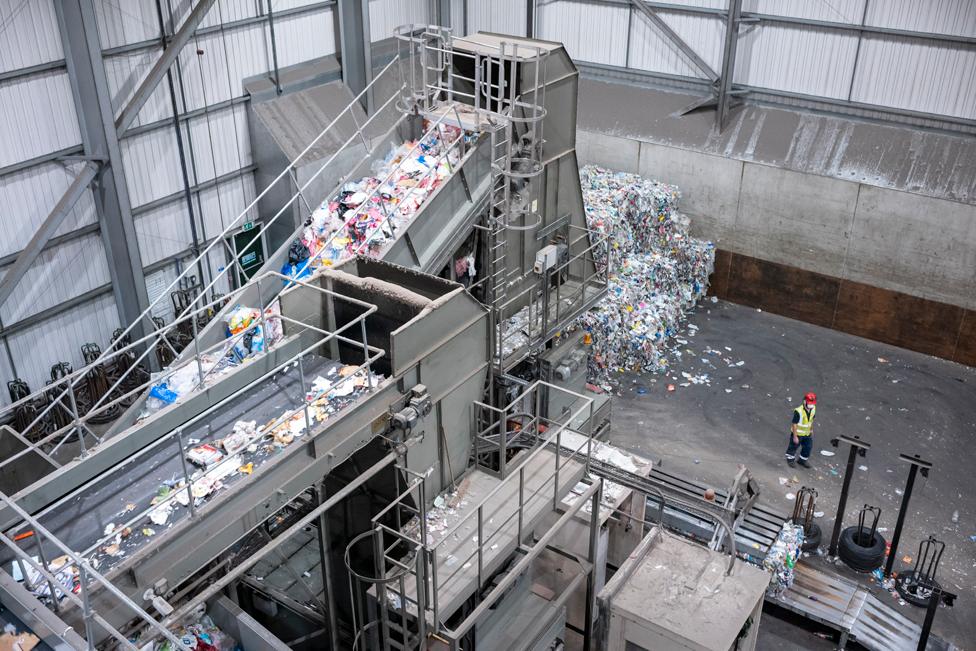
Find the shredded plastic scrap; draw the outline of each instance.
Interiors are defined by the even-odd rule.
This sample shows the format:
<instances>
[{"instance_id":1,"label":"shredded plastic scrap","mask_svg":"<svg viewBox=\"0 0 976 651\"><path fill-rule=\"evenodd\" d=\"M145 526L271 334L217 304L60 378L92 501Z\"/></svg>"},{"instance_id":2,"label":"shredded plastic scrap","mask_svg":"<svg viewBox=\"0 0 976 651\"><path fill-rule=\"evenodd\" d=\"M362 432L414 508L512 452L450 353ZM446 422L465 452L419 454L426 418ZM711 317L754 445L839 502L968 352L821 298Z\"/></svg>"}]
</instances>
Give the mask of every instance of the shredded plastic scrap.
<instances>
[{"instance_id":1,"label":"shredded plastic scrap","mask_svg":"<svg viewBox=\"0 0 976 651\"><path fill-rule=\"evenodd\" d=\"M714 244L689 236L689 219L678 211L679 191L677 187L630 174L612 171L594 166L585 166L580 173L587 224L591 230L608 235L611 243L609 254L598 246L595 255L598 266L609 267L609 290L607 298L581 318L579 325L591 335L592 340L588 379L597 384L608 385L613 371L663 371L668 363L663 351L666 340L677 333L687 313L706 294L709 276L714 268Z\"/></svg>"}]
</instances>

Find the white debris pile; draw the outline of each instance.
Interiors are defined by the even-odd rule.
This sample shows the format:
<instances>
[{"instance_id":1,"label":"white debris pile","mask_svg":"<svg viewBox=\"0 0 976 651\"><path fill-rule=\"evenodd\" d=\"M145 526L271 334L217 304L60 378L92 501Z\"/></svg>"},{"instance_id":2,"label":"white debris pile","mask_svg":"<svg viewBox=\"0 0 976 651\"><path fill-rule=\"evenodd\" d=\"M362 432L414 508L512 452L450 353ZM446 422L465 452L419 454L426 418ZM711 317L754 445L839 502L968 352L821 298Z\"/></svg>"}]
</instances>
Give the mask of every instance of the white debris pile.
<instances>
[{"instance_id":1,"label":"white debris pile","mask_svg":"<svg viewBox=\"0 0 976 651\"><path fill-rule=\"evenodd\" d=\"M653 462L604 442L593 440L591 446L591 454L592 458L629 472L646 476L653 466ZM610 509L616 508L630 489L610 481L605 481L600 506ZM560 436L560 446L566 451L584 455L587 451L587 437L577 433L565 431ZM569 494L562 500L565 505L572 505L589 486L581 482L576 484ZM591 513L591 506L587 504L580 508L583 513Z\"/></svg>"},{"instance_id":2,"label":"white debris pile","mask_svg":"<svg viewBox=\"0 0 976 651\"><path fill-rule=\"evenodd\" d=\"M678 211L677 204L680 194L677 187L625 173L616 172L589 165L580 172L588 228L609 237L610 251L595 251L596 264L609 267L609 291L606 299L580 319L580 325L592 338L589 380L606 388L614 371L662 371L668 366L663 344L679 331L687 312L706 294L709 276L714 268L714 244L689 236L689 219Z\"/></svg>"}]
</instances>

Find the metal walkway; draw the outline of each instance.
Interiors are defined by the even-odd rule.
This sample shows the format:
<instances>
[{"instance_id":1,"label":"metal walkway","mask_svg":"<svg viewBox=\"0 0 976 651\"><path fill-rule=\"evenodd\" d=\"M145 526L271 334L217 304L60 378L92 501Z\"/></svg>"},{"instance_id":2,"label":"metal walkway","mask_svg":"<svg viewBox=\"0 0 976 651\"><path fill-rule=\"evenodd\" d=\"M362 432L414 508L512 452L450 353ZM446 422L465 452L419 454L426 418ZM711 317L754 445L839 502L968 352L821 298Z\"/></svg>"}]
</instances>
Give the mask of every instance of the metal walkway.
<instances>
[{"instance_id":1,"label":"metal walkway","mask_svg":"<svg viewBox=\"0 0 976 651\"><path fill-rule=\"evenodd\" d=\"M766 597L768 601L840 631L839 648L843 649L849 639L866 648L879 651L913 651L917 648L921 627L878 599L865 587L849 579L814 568L802 562L795 567L795 581L793 587L778 598ZM929 638L928 649L947 649L951 647L933 637Z\"/></svg>"}]
</instances>

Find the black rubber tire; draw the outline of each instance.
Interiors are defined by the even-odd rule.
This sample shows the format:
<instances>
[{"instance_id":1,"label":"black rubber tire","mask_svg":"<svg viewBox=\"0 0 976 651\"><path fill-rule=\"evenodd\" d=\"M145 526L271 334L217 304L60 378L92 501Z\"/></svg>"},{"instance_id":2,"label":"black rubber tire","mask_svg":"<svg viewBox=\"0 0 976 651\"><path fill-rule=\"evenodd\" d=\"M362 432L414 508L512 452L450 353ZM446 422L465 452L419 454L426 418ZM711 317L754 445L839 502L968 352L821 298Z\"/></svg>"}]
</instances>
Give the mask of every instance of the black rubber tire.
<instances>
[{"instance_id":1,"label":"black rubber tire","mask_svg":"<svg viewBox=\"0 0 976 651\"><path fill-rule=\"evenodd\" d=\"M800 550L808 552L815 550L821 545L822 533L820 526L815 523L810 524L809 531L805 530L804 533L804 540Z\"/></svg>"},{"instance_id":2,"label":"black rubber tire","mask_svg":"<svg viewBox=\"0 0 976 651\"><path fill-rule=\"evenodd\" d=\"M868 546L860 544L862 536L866 538L870 531L867 527L861 533L856 525L844 529L841 534L838 547L838 555L850 568L860 572L870 572L880 567L884 560L887 543L883 536L876 531ZM855 541L855 534L859 534L857 543Z\"/></svg>"}]
</instances>

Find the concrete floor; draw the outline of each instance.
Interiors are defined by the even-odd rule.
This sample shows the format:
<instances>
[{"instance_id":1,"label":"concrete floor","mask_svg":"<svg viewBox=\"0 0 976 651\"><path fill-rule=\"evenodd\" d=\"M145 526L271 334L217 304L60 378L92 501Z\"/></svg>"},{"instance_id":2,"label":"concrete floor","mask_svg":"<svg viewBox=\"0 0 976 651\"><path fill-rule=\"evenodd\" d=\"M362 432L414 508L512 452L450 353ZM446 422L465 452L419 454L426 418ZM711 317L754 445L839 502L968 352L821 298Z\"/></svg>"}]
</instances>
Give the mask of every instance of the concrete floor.
<instances>
[{"instance_id":1,"label":"concrete floor","mask_svg":"<svg viewBox=\"0 0 976 651\"><path fill-rule=\"evenodd\" d=\"M785 496L808 484L819 491L817 510L826 514L817 520L829 541L846 462L847 448L832 449L828 439L839 434L858 435L873 446L854 473L844 525L856 524L856 513L864 503L881 507L881 533L890 540L909 466L897 458L900 453L918 454L935 465L928 479L918 477L894 567L904 567L902 556L915 557L920 541L931 534L947 544L938 575L941 584L960 596L954 608L939 610L934 632L963 649L976 649L976 538L976 500L960 479L973 475L976 453L971 445L976 433L976 369L729 303L705 301L688 320L699 330L687 329L681 337L688 342L670 353L672 371L665 376L624 376L614 398L610 442L662 461L664 468L722 488L730 482L739 464L745 464L761 484L763 501L788 513L794 504ZM814 433L813 470L789 468L783 459L792 409L809 389L820 397ZM895 602L894 608L921 623L923 610ZM679 386L690 381L680 374L710 375L710 385ZM781 478L798 481L796 486L781 485ZM861 576L862 582L876 586L872 579ZM835 456L822 456L820 451L836 452Z\"/></svg>"}]
</instances>

